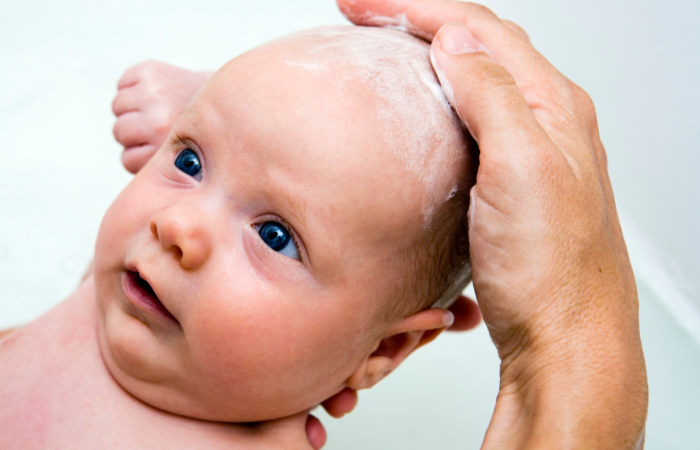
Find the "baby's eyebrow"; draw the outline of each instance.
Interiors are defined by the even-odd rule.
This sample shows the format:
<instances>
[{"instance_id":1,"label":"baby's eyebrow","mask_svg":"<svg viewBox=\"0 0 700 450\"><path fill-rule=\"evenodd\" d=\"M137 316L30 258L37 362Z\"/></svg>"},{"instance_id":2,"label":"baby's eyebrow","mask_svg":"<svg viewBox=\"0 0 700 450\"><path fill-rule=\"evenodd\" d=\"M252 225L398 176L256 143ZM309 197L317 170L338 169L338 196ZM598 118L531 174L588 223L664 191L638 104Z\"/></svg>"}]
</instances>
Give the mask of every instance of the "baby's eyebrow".
<instances>
[{"instance_id":1,"label":"baby's eyebrow","mask_svg":"<svg viewBox=\"0 0 700 450\"><path fill-rule=\"evenodd\" d=\"M191 146L192 144L191 140L186 138L178 133L175 134L170 136L168 140L169 145L173 147L187 146Z\"/></svg>"},{"instance_id":2,"label":"baby's eyebrow","mask_svg":"<svg viewBox=\"0 0 700 450\"><path fill-rule=\"evenodd\" d=\"M295 220L292 222L302 224L306 229L309 225L307 221L306 209L296 196L289 191L285 186L279 186L275 191L275 196L282 205L286 213L294 217Z\"/></svg>"},{"instance_id":3,"label":"baby's eyebrow","mask_svg":"<svg viewBox=\"0 0 700 450\"><path fill-rule=\"evenodd\" d=\"M184 119L191 125L197 126L202 120L202 114L201 109L194 105L190 104L184 111L179 114L178 120L185 118Z\"/></svg>"}]
</instances>

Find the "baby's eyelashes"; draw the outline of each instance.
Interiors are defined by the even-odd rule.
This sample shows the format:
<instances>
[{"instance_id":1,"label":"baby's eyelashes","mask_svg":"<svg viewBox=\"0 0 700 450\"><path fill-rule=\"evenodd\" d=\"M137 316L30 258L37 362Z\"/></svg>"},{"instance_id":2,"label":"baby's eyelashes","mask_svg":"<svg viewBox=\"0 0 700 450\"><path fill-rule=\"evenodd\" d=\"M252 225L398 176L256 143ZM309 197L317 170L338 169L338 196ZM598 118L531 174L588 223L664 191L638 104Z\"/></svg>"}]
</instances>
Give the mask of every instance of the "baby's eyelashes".
<instances>
[{"instance_id":1,"label":"baby's eyelashes","mask_svg":"<svg viewBox=\"0 0 700 450\"><path fill-rule=\"evenodd\" d=\"M192 177L198 181L202 181L202 166L199 157L196 152L189 148L187 148L179 152L174 163L177 168L184 173Z\"/></svg>"},{"instance_id":2,"label":"baby's eyelashes","mask_svg":"<svg viewBox=\"0 0 700 450\"><path fill-rule=\"evenodd\" d=\"M283 255L296 260L301 261L298 250L290 232L284 225L274 221L269 221L256 226L259 235L263 241L267 245L273 250Z\"/></svg>"}]
</instances>

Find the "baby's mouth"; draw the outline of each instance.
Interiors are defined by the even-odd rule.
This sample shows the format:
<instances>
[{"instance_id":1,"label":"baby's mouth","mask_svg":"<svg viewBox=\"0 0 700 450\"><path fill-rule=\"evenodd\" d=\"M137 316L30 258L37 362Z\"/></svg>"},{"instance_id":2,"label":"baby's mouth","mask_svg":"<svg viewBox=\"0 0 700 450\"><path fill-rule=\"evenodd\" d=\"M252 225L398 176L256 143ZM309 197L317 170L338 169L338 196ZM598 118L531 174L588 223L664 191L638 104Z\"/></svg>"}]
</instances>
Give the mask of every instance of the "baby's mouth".
<instances>
[{"instance_id":1,"label":"baby's mouth","mask_svg":"<svg viewBox=\"0 0 700 450\"><path fill-rule=\"evenodd\" d=\"M127 270L123 279L123 287L126 295L139 308L159 315L174 322L180 324L177 320L164 306L149 283L140 276L139 272Z\"/></svg>"}]
</instances>

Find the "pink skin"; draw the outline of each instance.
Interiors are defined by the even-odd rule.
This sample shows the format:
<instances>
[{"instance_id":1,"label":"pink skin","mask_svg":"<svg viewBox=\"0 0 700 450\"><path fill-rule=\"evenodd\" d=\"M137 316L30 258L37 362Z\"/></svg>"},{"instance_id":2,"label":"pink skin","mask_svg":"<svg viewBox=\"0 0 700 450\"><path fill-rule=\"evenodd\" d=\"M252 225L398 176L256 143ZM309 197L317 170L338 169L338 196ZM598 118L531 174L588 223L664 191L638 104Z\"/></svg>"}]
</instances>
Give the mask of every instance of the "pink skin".
<instances>
[{"instance_id":1,"label":"pink skin","mask_svg":"<svg viewBox=\"0 0 700 450\"><path fill-rule=\"evenodd\" d=\"M477 188L480 196L489 193L492 215L475 214L473 218L489 224L471 237L477 239L482 231L499 230L498 245L472 247L472 253L487 262L506 256L512 260L506 264L474 265L474 277L490 290L478 288L487 323L504 355L500 393L484 448L559 448L563 446L593 448L642 448L647 399L644 363L639 341L635 282L620 231L591 99L547 62L533 47L521 28L477 4L440 0L337 0L341 10L353 23L369 25L373 16L394 17L405 15L412 31L425 38L436 36L433 46L438 67L454 89L453 107L471 124L487 162L482 161ZM461 27L463 36L473 36L499 64L482 54L446 55L440 41L448 42ZM511 184L513 172L520 173L516 192L539 192L538 197L553 199L546 208L519 201L516 215L508 210L512 190L497 188ZM580 186L559 182L572 174L567 164L551 165L551 156L542 154L557 146L574 166L586 169ZM337 416L352 409L357 401L356 392L346 389L324 403ZM575 259L567 259L559 242L570 242L575 234L590 237L587 253L568 252ZM455 328L467 327L474 321L460 319L462 312L476 309L463 299L453 310L456 314ZM596 216L602 209L609 221L579 220ZM531 255L538 255L545 263L532 264ZM492 286L511 286L494 292ZM527 301L520 301L519 294L526 294ZM562 332L550 325L564 325ZM459 28L447 22L460 21ZM521 258L525 265L513 265ZM492 156L505 154L499 161ZM542 179L555 180L544 185ZM557 274L569 274L557 280ZM524 349L517 343L529 343Z\"/></svg>"},{"instance_id":2,"label":"pink skin","mask_svg":"<svg viewBox=\"0 0 700 450\"><path fill-rule=\"evenodd\" d=\"M257 49L230 62L212 78L176 124L168 141L116 200L104 218L96 248L95 277L101 316L99 334L104 359L117 381L137 398L166 411L206 420L240 422L274 419L303 411L342 391L372 386L399 365L412 350L435 337L434 331L452 324L452 314L443 310L426 310L408 317L389 317L386 302L403 280L397 262L421 234L420 206L421 192L405 184L413 176L396 163L383 145L383 129L375 122L375 97L351 82L343 105L336 104L335 86L323 81L327 73L315 79L282 61L293 50L280 43ZM274 252L259 238L255 226L271 219L285 223L294 231L301 262ZM196 150L203 164L203 179L198 181L174 167L175 156L186 147ZM138 286L136 273L149 284L156 296ZM452 176L447 172L443 188L449 191ZM310 423L311 435L318 436L315 425Z\"/></svg>"},{"instance_id":3,"label":"pink skin","mask_svg":"<svg viewBox=\"0 0 700 450\"><path fill-rule=\"evenodd\" d=\"M88 277L73 294L33 322L0 339L0 423L0 448L5 449L168 449L189 449L226 450L231 449L264 450L276 449L317 450L324 444L325 436L317 420L310 419L306 411L282 419L252 424L239 424L203 421L168 413L140 401L120 387L105 366L98 343L97 328L98 311L93 277Z\"/></svg>"},{"instance_id":4,"label":"pink skin","mask_svg":"<svg viewBox=\"0 0 700 450\"><path fill-rule=\"evenodd\" d=\"M125 146L122 158L125 168L133 173L138 172L153 155L166 139L174 123L188 105L192 98L210 76L212 72L193 72L155 61L147 61L131 68L126 71L119 83L119 90L113 103L113 109L117 118L114 129L115 139ZM465 331L476 327L481 321L479 310L474 300L462 297L449 308L454 315L455 321L448 331ZM358 400L357 392L350 388L346 388L321 403L331 416L339 418L350 412L356 407ZM326 434L321 423L310 414L307 424L307 436L312 446L318 450L325 444Z\"/></svg>"},{"instance_id":5,"label":"pink skin","mask_svg":"<svg viewBox=\"0 0 700 450\"><path fill-rule=\"evenodd\" d=\"M143 167L165 140L169 134L173 124L200 88L212 74L212 72L193 72L155 61L148 61L129 68L118 82L118 93L113 102L112 109L117 118L113 131L116 140L123 145L122 163L129 172L136 173Z\"/></svg>"}]
</instances>

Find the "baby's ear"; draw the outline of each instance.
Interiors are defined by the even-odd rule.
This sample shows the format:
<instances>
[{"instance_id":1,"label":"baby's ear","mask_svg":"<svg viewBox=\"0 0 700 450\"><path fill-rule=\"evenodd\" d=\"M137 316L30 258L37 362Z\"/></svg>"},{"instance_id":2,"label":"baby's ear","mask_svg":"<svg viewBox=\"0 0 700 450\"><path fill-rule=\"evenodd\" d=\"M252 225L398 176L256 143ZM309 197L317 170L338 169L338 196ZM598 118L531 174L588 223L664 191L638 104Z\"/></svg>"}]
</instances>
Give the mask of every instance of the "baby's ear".
<instances>
[{"instance_id":1,"label":"baby's ear","mask_svg":"<svg viewBox=\"0 0 700 450\"><path fill-rule=\"evenodd\" d=\"M370 388L399 366L414 350L432 341L447 327L451 325L454 319L452 313L444 309L435 308L421 311L406 318L397 319L389 325L384 338L380 340L375 350L362 361L356 372L351 375L346 382L347 386L356 390Z\"/></svg>"}]
</instances>

